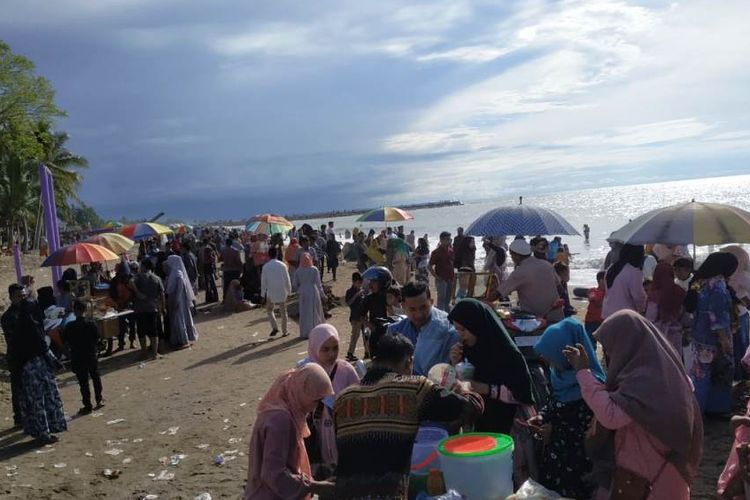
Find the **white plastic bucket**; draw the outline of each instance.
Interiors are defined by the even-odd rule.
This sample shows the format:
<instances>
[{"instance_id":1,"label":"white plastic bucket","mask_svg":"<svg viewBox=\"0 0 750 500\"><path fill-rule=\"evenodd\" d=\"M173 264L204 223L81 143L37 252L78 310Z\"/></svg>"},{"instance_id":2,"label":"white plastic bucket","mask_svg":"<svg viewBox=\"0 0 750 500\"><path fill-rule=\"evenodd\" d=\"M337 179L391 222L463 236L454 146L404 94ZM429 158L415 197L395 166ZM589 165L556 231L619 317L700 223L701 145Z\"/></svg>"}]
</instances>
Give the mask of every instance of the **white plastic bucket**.
<instances>
[{"instance_id":1,"label":"white plastic bucket","mask_svg":"<svg viewBox=\"0 0 750 500\"><path fill-rule=\"evenodd\" d=\"M512 457L514 446L512 438L508 435L491 433L468 433L443 439L438 445L437 449L440 456L441 469L448 489L454 489L470 500L492 500L503 499L514 493L512 477L513 468Z\"/></svg>"}]
</instances>

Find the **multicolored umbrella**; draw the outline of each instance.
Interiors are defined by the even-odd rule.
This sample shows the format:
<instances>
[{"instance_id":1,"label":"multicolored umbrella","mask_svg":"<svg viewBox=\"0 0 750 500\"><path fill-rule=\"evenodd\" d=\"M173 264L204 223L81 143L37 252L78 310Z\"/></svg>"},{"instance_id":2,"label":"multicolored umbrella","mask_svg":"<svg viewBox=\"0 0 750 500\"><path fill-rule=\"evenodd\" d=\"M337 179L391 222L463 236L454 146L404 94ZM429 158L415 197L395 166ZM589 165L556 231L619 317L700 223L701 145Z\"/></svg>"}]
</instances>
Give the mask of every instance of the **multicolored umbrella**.
<instances>
[{"instance_id":1,"label":"multicolored umbrella","mask_svg":"<svg viewBox=\"0 0 750 500\"><path fill-rule=\"evenodd\" d=\"M671 245L717 245L729 243L750 243L750 212L730 205L690 201L690 202L652 210L638 217L613 233L607 240L638 245L656 243Z\"/></svg>"},{"instance_id":2,"label":"multicolored umbrella","mask_svg":"<svg viewBox=\"0 0 750 500\"><path fill-rule=\"evenodd\" d=\"M121 259L118 255L106 248L96 244L79 242L74 244L63 247L48 256L41 265L42 267L59 266L116 260Z\"/></svg>"},{"instance_id":3,"label":"multicolored umbrella","mask_svg":"<svg viewBox=\"0 0 750 500\"><path fill-rule=\"evenodd\" d=\"M186 224L178 223L176 224L170 224L170 228L177 234L186 234L187 232L192 230L192 226Z\"/></svg>"},{"instance_id":4,"label":"multicolored umbrella","mask_svg":"<svg viewBox=\"0 0 750 500\"><path fill-rule=\"evenodd\" d=\"M413 215L409 212L396 207L384 207L382 208L374 209L362 215L355 220L358 222L393 222L410 220L414 219Z\"/></svg>"},{"instance_id":5,"label":"multicolored umbrella","mask_svg":"<svg viewBox=\"0 0 750 500\"><path fill-rule=\"evenodd\" d=\"M575 228L561 216L554 211L544 208L525 205L513 205L500 207L489 211L477 218L466 230L466 234L474 236L495 236L518 235L528 236L543 235L579 235Z\"/></svg>"},{"instance_id":6,"label":"multicolored umbrella","mask_svg":"<svg viewBox=\"0 0 750 500\"><path fill-rule=\"evenodd\" d=\"M119 255L126 253L135 245L136 242L120 234L114 233L103 233L87 238L85 242L99 245L106 248Z\"/></svg>"},{"instance_id":7,"label":"multicolored umbrella","mask_svg":"<svg viewBox=\"0 0 750 500\"><path fill-rule=\"evenodd\" d=\"M127 237L133 240L138 241L160 235L173 233L172 229L163 225L151 222L144 222L146 223L141 223L126 225L119 230L119 234Z\"/></svg>"},{"instance_id":8,"label":"multicolored umbrella","mask_svg":"<svg viewBox=\"0 0 750 500\"><path fill-rule=\"evenodd\" d=\"M286 233L295 226L293 224L282 216L274 214L263 214L254 216L246 225L246 230L251 233L256 234L265 234L270 235L280 233Z\"/></svg>"}]
</instances>

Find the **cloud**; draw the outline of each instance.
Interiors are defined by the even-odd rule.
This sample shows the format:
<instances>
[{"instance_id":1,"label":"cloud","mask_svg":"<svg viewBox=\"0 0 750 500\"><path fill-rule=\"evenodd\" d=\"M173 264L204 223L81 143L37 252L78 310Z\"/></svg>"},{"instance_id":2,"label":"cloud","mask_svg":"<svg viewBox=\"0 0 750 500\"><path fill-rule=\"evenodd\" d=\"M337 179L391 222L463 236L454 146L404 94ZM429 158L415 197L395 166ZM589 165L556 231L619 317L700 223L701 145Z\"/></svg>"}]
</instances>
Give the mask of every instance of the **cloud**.
<instances>
[{"instance_id":1,"label":"cloud","mask_svg":"<svg viewBox=\"0 0 750 500\"><path fill-rule=\"evenodd\" d=\"M71 148L90 158L83 195L120 215L130 208L170 203L188 211L249 212L288 204L293 209L331 208L418 199L487 197L520 189L567 189L574 185L645 178L706 168L707 173L736 172L750 158L750 124L745 112L750 104L750 43L744 21L750 12L746 0L686 2L607 0L385 0L249 3L238 0L217 0L209 10L199 0L122 1L56 3L13 0L4 5L0 28L15 51L28 55L52 82L69 117L60 125L71 132ZM179 194L163 193L174 178L180 179ZM313 187L323 183L333 196L323 196Z\"/></svg>"}]
</instances>

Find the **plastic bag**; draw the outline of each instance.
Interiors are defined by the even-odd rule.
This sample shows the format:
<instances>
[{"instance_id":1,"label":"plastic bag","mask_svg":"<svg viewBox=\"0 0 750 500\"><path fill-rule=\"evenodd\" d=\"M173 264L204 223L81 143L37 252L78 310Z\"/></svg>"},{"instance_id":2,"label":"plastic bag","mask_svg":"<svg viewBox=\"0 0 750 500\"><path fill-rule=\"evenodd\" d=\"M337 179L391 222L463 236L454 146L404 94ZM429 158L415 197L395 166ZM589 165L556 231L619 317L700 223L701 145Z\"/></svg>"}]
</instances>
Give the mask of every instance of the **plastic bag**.
<instances>
[{"instance_id":1,"label":"plastic bag","mask_svg":"<svg viewBox=\"0 0 750 500\"><path fill-rule=\"evenodd\" d=\"M558 493L548 489L531 479L527 479L522 485L516 492L516 493L507 497L506 500L566 500L565 497L561 497Z\"/></svg>"}]
</instances>

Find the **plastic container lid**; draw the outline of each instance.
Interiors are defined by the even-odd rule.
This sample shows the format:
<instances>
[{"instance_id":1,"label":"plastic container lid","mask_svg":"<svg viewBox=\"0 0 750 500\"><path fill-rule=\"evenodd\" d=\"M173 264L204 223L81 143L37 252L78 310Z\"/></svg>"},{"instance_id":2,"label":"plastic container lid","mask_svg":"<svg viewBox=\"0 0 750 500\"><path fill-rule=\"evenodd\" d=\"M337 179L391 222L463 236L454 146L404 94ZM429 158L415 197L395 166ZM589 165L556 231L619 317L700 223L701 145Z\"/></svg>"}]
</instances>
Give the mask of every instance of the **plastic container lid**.
<instances>
[{"instance_id":1,"label":"plastic container lid","mask_svg":"<svg viewBox=\"0 0 750 500\"><path fill-rule=\"evenodd\" d=\"M494 433L468 433L461 435L447 438L441 441L438 445L438 450L441 455L457 457L474 457L487 456L502 453L513 449L513 440L509 435Z\"/></svg>"}]
</instances>

